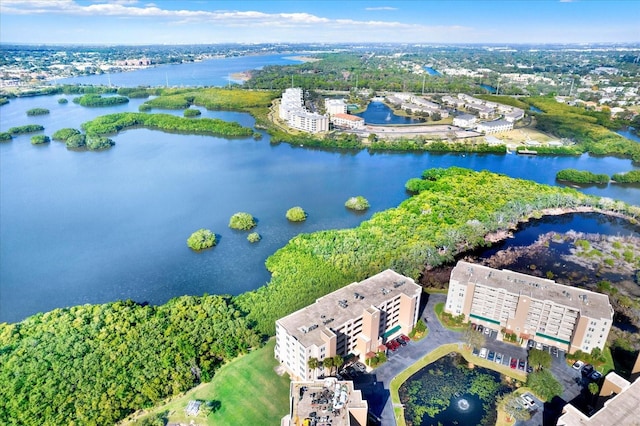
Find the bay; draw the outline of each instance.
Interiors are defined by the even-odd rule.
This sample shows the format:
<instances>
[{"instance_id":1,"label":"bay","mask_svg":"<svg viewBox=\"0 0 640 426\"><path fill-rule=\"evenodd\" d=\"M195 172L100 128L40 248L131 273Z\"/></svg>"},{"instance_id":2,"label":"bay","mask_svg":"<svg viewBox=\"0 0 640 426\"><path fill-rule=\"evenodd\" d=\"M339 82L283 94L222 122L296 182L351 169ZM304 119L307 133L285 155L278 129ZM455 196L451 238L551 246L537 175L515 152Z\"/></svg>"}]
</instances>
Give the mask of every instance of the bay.
<instances>
[{"instance_id":1,"label":"bay","mask_svg":"<svg viewBox=\"0 0 640 426\"><path fill-rule=\"evenodd\" d=\"M0 146L0 321L14 322L40 311L86 303L100 303L124 299L157 304L182 294L237 294L264 285L271 278L263 262L297 233L356 226L376 212L394 207L407 198L403 183L430 167L460 166L478 170L484 169L554 185L556 171L569 167L610 174L634 168L629 160L616 158L485 155L390 153L314 150L286 144L272 145L267 134L260 141L171 134L137 128L112 136L117 145L104 152L73 152L57 141L43 146L30 145L30 135L21 135ZM0 108L0 131L23 124L43 124L47 136L64 127L79 128L81 123L99 115L121 111L137 111L143 99L104 109L57 103L59 96L14 99ZM248 243L245 233L228 229L229 216L238 211L250 212L259 220L256 230L264 237L258 244ZM209 228L218 235L219 243L215 248L197 254L186 247L186 238L198 228ZM637 187L610 186L581 188L583 192L639 203L640 191ZM253 126L254 119L246 113L203 111L203 117L219 118ZM372 209L358 216L344 207L345 200L357 194L369 199ZM308 221L291 225L285 218L286 209L299 205L309 213ZM50 108L50 115L28 117L25 111L34 107ZM180 116L182 111L167 111Z\"/></svg>"},{"instance_id":2,"label":"bay","mask_svg":"<svg viewBox=\"0 0 640 426\"><path fill-rule=\"evenodd\" d=\"M225 86L231 83L241 83L241 81L233 80L232 74L250 70L260 69L268 65L289 65L302 63L293 56L279 54L277 55L263 55L217 58L204 60L199 62L190 62L181 64L161 65L128 72L107 73L98 75L80 76L56 80L54 83L65 84L98 85L124 87L148 86L152 87L165 86L171 87L194 86Z\"/></svg>"}]
</instances>

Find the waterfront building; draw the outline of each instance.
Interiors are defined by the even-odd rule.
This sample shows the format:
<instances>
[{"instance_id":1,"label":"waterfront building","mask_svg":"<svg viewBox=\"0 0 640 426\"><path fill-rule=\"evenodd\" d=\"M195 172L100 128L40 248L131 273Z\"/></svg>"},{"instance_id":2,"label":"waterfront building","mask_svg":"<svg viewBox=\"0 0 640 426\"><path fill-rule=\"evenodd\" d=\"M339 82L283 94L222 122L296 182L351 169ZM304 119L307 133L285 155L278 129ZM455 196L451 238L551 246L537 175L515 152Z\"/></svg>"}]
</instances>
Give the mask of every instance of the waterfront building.
<instances>
[{"instance_id":1,"label":"waterfront building","mask_svg":"<svg viewBox=\"0 0 640 426\"><path fill-rule=\"evenodd\" d=\"M331 122L337 127L341 127L351 129L364 129L365 125L365 120L361 117L344 113L334 114L331 118Z\"/></svg>"},{"instance_id":2,"label":"waterfront building","mask_svg":"<svg viewBox=\"0 0 640 426\"><path fill-rule=\"evenodd\" d=\"M329 130L329 120L327 116L311 112L304 107L303 98L303 92L301 88L287 88L282 96L279 108L279 118L286 121L289 126L296 129L311 133L325 132Z\"/></svg>"},{"instance_id":3,"label":"waterfront building","mask_svg":"<svg viewBox=\"0 0 640 426\"><path fill-rule=\"evenodd\" d=\"M466 320L491 328L515 334L522 339L531 339L573 353L578 350L590 353L595 347L603 349L613 320L613 310L607 295L556 283L552 280L532 276L507 270L498 270L486 266L459 261L451 274L445 310L455 316L464 315Z\"/></svg>"},{"instance_id":4,"label":"waterfront building","mask_svg":"<svg viewBox=\"0 0 640 426\"><path fill-rule=\"evenodd\" d=\"M385 342L402 334L408 334L418 321L421 287L410 278L388 269L360 282L355 282L320 298L310 305L276 321L276 336L275 357L294 379L309 380L315 378L315 372L307 366L309 359L315 358L321 363L326 357L354 355L363 361L376 354Z\"/></svg>"},{"instance_id":5,"label":"waterfront building","mask_svg":"<svg viewBox=\"0 0 640 426\"><path fill-rule=\"evenodd\" d=\"M336 114L347 114L347 105L344 99L325 99L325 108L326 112L330 117Z\"/></svg>"},{"instance_id":6,"label":"waterfront building","mask_svg":"<svg viewBox=\"0 0 640 426\"><path fill-rule=\"evenodd\" d=\"M462 114L458 116L456 116L453 120L453 125L456 126L463 128L469 128L473 127L476 123L478 119L474 116L469 114Z\"/></svg>"},{"instance_id":7,"label":"waterfront building","mask_svg":"<svg viewBox=\"0 0 640 426\"><path fill-rule=\"evenodd\" d=\"M505 120L500 119L496 120L487 122L481 122L477 124L476 129L478 132L482 132L485 134L493 134L513 130L513 123Z\"/></svg>"},{"instance_id":8,"label":"waterfront building","mask_svg":"<svg viewBox=\"0 0 640 426\"><path fill-rule=\"evenodd\" d=\"M281 426L295 426L307 424L325 424L333 426L367 426L368 402L363 398L360 390L355 390L352 381L340 381L332 377L323 380L303 381L292 381L290 385L289 406L289 414L282 419Z\"/></svg>"}]
</instances>

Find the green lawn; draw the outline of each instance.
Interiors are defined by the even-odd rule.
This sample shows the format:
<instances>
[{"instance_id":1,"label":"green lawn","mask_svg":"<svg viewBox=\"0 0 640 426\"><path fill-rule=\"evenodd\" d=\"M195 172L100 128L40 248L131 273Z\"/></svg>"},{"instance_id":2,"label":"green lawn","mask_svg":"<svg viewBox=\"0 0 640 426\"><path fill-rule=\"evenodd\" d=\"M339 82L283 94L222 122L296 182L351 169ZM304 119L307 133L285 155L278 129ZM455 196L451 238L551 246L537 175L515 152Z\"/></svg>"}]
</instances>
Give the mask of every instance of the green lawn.
<instances>
[{"instance_id":1,"label":"green lawn","mask_svg":"<svg viewBox=\"0 0 640 426\"><path fill-rule=\"evenodd\" d=\"M465 323L460 325L456 324L449 320L449 317L443 316L444 312L444 302L439 302L434 307L434 311L438 320L442 325L444 327L450 330L454 331L459 332L463 331L469 327L469 324Z\"/></svg>"},{"instance_id":2,"label":"green lawn","mask_svg":"<svg viewBox=\"0 0 640 426\"><path fill-rule=\"evenodd\" d=\"M274 357L275 338L271 338L265 346L233 361L222 367L211 382L201 385L165 404L146 411L145 418L157 413L167 412L169 423L189 423L192 419L196 424L217 425L238 425L279 424L282 417L288 413L289 375L279 376L273 370L278 364ZM187 417L184 410L190 400L194 399L214 403L215 411L205 416L202 413L195 417ZM122 424L135 424L143 418L139 416L135 419L129 419Z\"/></svg>"}]
</instances>

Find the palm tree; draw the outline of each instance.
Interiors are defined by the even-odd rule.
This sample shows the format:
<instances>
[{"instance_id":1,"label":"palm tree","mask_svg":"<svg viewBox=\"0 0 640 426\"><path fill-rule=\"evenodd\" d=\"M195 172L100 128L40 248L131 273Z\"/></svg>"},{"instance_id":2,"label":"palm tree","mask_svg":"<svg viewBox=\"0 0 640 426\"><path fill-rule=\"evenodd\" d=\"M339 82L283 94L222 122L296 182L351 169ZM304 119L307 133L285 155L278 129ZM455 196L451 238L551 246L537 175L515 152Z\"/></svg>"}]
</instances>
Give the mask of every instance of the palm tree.
<instances>
[{"instance_id":1,"label":"palm tree","mask_svg":"<svg viewBox=\"0 0 640 426\"><path fill-rule=\"evenodd\" d=\"M312 357L310 358L309 358L307 363L308 367L314 371L314 378L316 375L315 376L315 371L319 366L319 362L317 358L313 357Z\"/></svg>"},{"instance_id":2,"label":"palm tree","mask_svg":"<svg viewBox=\"0 0 640 426\"><path fill-rule=\"evenodd\" d=\"M336 373L337 373L339 369L344 363L343 357L339 355L335 355L333 358L333 365L336 369Z\"/></svg>"},{"instance_id":3,"label":"palm tree","mask_svg":"<svg viewBox=\"0 0 640 426\"><path fill-rule=\"evenodd\" d=\"M333 358L332 357L328 357L324 359L322 363L325 368L329 368L329 372L330 371L334 364L333 362Z\"/></svg>"}]
</instances>

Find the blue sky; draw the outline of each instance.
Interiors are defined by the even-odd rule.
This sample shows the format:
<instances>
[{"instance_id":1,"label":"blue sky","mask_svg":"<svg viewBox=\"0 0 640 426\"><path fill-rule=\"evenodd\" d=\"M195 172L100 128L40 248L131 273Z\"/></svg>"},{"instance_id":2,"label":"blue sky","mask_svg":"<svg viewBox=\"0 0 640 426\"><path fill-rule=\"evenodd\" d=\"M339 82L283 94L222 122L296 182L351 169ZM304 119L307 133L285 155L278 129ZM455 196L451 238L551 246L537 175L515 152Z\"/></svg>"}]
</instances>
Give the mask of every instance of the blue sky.
<instances>
[{"instance_id":1,"label":"blue sky","mask_svg":"<svg viewBox=\"0 0 640 426\"><path fill-rule=\"evenodd\" d=\"M452 0L448 1L318 0L278 1L130 0L0 0L0 43L144 44L185 44L287 42L392 42L425 43L551 43L640 42L640 0L552 0L512 1Z\"/></svg>"}]
</instances>

